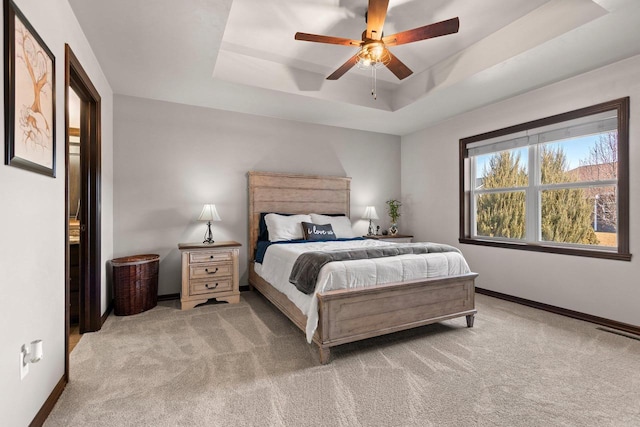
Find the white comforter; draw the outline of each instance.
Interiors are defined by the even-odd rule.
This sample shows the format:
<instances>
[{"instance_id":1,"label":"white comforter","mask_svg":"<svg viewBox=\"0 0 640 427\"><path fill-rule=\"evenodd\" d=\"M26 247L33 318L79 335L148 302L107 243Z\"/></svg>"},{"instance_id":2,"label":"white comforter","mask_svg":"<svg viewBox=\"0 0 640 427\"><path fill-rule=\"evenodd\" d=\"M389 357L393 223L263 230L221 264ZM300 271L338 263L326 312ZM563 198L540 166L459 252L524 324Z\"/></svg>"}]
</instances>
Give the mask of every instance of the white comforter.
<instances>
[{"instance_id":1,"label":"white comforter","mask_svg":"<svg viewBox=\"0 0 640 427\"><path fill-rule=\"evenodd\" d=\"M321 268L314 294L306 295L289 282L289 277L296 260L301 253L311 251L344 249L351 248L394 245L393 243L371 240L359 240L357 241L345 241L271 245L267 250L262 264L255 263L255 272L285 295L307 316L306 334L307 342L311 342L318 323L318 300L315 294L331 290L353 288L404 281L422 278L465 274L471 271L462 255L457 252L414 254L371 259L330 262Z\"/></svg>"}]
</instances>

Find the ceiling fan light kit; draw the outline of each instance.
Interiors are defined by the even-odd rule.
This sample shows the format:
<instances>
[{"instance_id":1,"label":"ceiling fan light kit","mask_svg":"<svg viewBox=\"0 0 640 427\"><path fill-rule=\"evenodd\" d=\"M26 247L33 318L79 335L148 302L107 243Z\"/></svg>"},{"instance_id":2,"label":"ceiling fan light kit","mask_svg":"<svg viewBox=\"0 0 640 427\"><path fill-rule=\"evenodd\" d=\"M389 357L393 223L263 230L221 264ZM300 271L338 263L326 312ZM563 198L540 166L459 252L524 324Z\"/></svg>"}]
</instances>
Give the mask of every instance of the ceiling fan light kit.
<instances>
[{"instance_id":1,"label":"ceiling fan light kit","mask_svg":"<svg viewBox=\"0 0 640 427\"><path fill-rule=\"evenodd\" d=\"M326 78L330 80L337 80L354 66L361 69L371 69L372 75L372 95L376 100L376 69L385 65L400 81L414 73L395 56L390 52L387 46L394 46L456 33L459 29L459 17L383 37L383 26L387 14L389 0L369 0L366 16L367 29L362 33L362 41L336 37L297 32L294 39L313 42L359 47L358 52Z\"/></svg>"},{"instance_id":2,"label":"ceiling fan light kit","mask_svg":"<svg viewBox=\"0 0 640 427\"><path fill-rule=\"evenodd\" d=\"M357 54L358 60L356 64L357 68L371 71L372 86L371 93L375 101L377 98L377 69L387 65L392 60L389 51L384 47L384 43L380 41L369 41L361 47Z\"/></svg>"}]
</instances>

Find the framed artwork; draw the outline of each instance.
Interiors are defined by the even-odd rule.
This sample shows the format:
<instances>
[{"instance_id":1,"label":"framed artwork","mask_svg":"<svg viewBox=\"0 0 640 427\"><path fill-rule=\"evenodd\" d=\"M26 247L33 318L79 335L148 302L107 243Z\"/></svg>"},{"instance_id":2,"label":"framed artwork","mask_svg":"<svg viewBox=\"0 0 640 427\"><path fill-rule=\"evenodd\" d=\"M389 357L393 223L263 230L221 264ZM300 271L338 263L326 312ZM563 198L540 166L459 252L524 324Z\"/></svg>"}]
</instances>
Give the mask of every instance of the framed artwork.
<instances>
[{"instance_id":1,"label":"framed artwork","mask_svg":"<svg viewBox=\"0 0 640 427\"><path fill-rule=\"evenodd\" d=\"M4 0L5 82L5 164L18 167L50 176L55 178L55 57L25 17L11 0Z\"/></svg>"}]
</instances>

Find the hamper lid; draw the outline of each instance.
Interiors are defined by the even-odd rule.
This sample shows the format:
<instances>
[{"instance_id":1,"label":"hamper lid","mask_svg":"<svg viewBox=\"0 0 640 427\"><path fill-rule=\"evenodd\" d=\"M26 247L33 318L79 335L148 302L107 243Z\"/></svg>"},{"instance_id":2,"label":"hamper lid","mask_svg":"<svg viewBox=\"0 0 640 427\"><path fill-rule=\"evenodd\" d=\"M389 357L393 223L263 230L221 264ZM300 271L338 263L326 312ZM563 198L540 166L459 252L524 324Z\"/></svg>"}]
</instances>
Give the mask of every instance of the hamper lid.
<instances>
[{"instance_id":1,"label":"hamper lid","mask_svg":"<svg viewBox=\"0 0 640 427\"><path fill-rule=\"evenodd\" d=\"M123 266L142 264L150 262L159 260L159 254L143 254L141 255L136 255L118 258L111 260L112 265L116 267Z\"/></svg>"}]
</instances>

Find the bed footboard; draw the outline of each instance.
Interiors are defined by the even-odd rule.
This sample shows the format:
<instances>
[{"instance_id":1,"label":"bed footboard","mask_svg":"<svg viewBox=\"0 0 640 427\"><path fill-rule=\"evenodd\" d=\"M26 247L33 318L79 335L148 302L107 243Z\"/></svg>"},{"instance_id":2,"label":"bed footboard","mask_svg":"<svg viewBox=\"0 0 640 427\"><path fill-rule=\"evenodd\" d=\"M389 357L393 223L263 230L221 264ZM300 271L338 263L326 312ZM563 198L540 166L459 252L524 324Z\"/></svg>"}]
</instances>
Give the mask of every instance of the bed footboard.
<instances>
[{"instance_id":1,"label":"bed footboard","mask_svg":"<svg viewBox=\"0 0 640 427\"><path fill-rule=\"evenodd\" d=\"M476 312L474 298L475 291L474 281L478 274L471 273L465 275L425 279L359 289L329 291L318 295L319 301L320 322L319 329L320 338L321 362L326 363L329 357L329 348L333 346L434 323L453 318L466 316L467 326L472 328L474 316Z\"/></svg>"},{"instance_id":2,"label":"bed footboard","mask_svg":"<svg viewBox=\"0 0 640 427\"><path fill-rule=\"evenodd\" d=\"M318 295L319 303L319 324L312 340L319 346L320 363L324 364L329 361L331 347L347 343L442 321L453 318L466 316L467 327L472 327L476 312L474 298L476 272L463 275L434 278L355 289L330 291ZM255 273L253 265L250 265L249 282L300 328L304 333L307 318L288 298Z\"/></svg>"}]
</instances>

